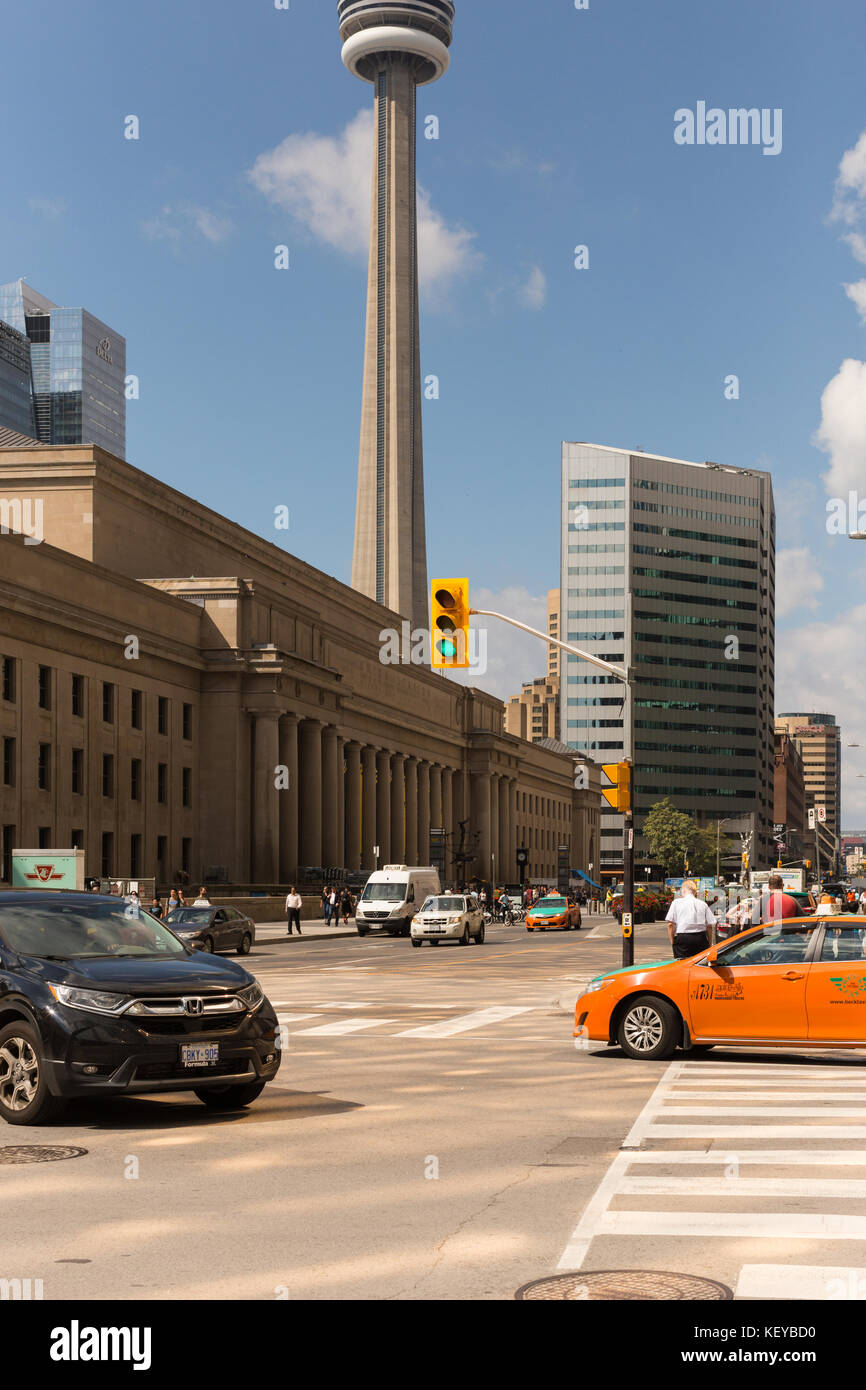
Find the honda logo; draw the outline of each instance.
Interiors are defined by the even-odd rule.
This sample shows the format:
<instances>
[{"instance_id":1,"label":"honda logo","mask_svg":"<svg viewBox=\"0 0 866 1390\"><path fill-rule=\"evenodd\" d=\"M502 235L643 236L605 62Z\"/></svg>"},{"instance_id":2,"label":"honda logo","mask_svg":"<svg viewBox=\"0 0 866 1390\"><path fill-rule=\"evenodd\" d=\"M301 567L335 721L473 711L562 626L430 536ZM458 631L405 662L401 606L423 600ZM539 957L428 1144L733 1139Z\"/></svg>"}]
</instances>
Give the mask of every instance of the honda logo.
<instances>
[{"instance_id":1,"label":"honda logo","mask_svg":"<svg viewBox=\"0 0 866 1390\"><path fill-rule=\"evenodd\" d=\"M204 1002L202 998L198 997L196 998L184 998L183 1003L185 1014L192 1016L202 1016L204 1009Z\"/></svg>"}]
</instances>

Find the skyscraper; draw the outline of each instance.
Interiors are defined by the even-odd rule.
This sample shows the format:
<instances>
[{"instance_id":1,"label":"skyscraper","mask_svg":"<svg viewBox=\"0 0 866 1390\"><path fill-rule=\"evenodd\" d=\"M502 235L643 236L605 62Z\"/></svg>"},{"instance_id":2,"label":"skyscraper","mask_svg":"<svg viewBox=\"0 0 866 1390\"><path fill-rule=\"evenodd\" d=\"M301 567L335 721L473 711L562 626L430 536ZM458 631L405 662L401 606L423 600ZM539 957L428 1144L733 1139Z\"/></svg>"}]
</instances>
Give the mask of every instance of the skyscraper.
<instances>
[{"instance_id":1,"label":"skyscraper","mask_svg":"<svg viewBox=\"0 0 866 1390\"><path fill-rule=\"evenodd\" d=\"M633 758L638 856L647 857L640 828L650 806L666 797L707 826L724 820L723 834L752 833L751 863L762 867L771 862L774 782L774 581L775 522L772 486L769 473L679 460L585 444L564 443L562 457L562 526L561 625L569 641L635 673L631 689L573 657L562 659L562 741L605 764ZM601 866L612 877L622 868L622 818L608 813L602 817Z\"/></svg>"},{"instance_id":2,"label":"skyscraper","mask_svg":"<svg viewBox=\"0 0 866 1390\"><path fill-rule=\"evenodd\" d=\"M126 341L85 309L59 307L20 280L0 286L0 425L49 444L94 443L122 459L125 455L125 413Z\"/></svg>"},{"instance_id":3,"label":"skyscraper","mask_svg":"<svg viewBox=\"0 0 866 1390\"><path fill-rule=\"evenodd\" d=\"M375 88L375 134L365 360L352 586L421 627L427 626L429 606L424 507L418 284L416 153L416 87L437 80L448 69L454 12L452 0L379 1L341 0L338 6L345 66Z\"/></svg>"},{"instance_id":4,"label":"skyscraper","mask_svg":"<svg viewBox=\"0 0 866 1390\"><path fill-rule=\"evenodd\" d=\"M841 836L841 730L834 715L825 713L794 713L780 713L775 719L776 732L788 734L796 740L803 760L805 784L805 803L807 808L823 805L826 809L826 833L835 837Z\"/></svg>"}]
</instances>

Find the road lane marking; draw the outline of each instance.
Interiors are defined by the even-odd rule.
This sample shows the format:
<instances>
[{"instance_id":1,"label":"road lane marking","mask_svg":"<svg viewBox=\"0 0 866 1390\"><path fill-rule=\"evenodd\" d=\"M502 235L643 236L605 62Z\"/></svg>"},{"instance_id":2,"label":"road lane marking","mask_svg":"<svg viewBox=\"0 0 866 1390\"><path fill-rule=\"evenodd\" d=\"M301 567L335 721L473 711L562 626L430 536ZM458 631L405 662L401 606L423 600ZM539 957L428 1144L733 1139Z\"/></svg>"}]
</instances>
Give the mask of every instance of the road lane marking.
<instances>
[{"instance_id":1,"label":"road lane marking","mask_svg":"<svg viewBox=\"0 0 866 1390\"><path fill-rule=\"evenodd\" d=\"M748 1264L741 1267L734 1298L762 1300L772 1299L822 1301L843 1299L862 1301L866 1295L866 1269L838 1266L778 1265L772 1264Z\"/></svg>"},{"instance_id":2,"label":"road lane marking","mask_svg":"<svg viewBox=\"0 0 866 1390\"><path fill-rule=\"evenodd\" d=\"M390 1019L365 1019L345 1019L320 1026L297 1031L296 1036L300 1037L315 1036L339 1036L383 1025L395 1024L398 1020Z\"/></svg>"},{"instance_id":3,"label":"road lane marking","mask_svg":"<svg viewBox=\"0 0 866 1390\"><path fill-rule=\"evenodd\" d=\"M772 1106L756 1105L752 1107L742 1106L695 1106L678 1104L674 1107L669 1101L664 1113L668 1118L681 1115L695 1118L720 1116L741 1118L746 1117L760 1118L778 1116L788 1118L825 1119L830 1115L840 1118L866 1119L866 1109L862 1107L847 1107L829 1101L824 1107L776 1105Z\"/></svg>"},{"instance_id":4,"label":"road lane marking","mask_svg":"<svg viewBox=\"0 0 866 1390\"><path fill-rule=\"evenodd\" d=\"M866 1179L838 1178L745 1178L741 1176L720 1180L718 1175L706 1177L648 1177L639 1175L622 1178L617 1195L693 1196L778 1197L825 1197L851 1199L866 1196Z\"/></svg>"},{"instance_id":5,"label":"road lane marking","mask_svg":"<svg viewBox=\"0 0 866 1390\"><path fill-rule=\"evenodd\" d=\"M448 1037L503 1021L533 1011L533 1006L495 1006L453 1019L404 1031L395 1036L402 1037L437 1038Z\"/></svg>"},{"instance_id":6,"label":"road lane marking","mask_svg":"<svg viewBox=\"0 0 866 1390\"><path fill-rule=\"evenodd\" d=\"M290 1014L286 1014L278 1013L278 1022L282 1024L294 1023L313 1018L318 1018L320 1015L316 1013Z\"/></svg>"},{"instance_id":7,"label":"road lane marking","mask_svg":"<svg viewBox=\"0 0 866 1390\"><path fill-rule=\"evenodd\" d=\"M757 1239L850 1240L866 1240L866 1217L842 1213L830 1214L790 1212L766 1213L743 1213L723 1211L608 1211L601 1214L595 1229L598 1235L699 1237L704 1236Z\"/></svg>"}]
</instances>

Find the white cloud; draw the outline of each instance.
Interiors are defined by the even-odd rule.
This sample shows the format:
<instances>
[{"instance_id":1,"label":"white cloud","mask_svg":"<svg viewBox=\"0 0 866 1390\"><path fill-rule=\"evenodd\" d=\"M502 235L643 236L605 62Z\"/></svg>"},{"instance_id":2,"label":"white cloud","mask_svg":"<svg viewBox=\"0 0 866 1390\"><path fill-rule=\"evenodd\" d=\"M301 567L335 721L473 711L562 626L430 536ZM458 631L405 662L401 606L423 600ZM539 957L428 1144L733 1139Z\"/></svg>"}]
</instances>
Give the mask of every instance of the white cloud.
<instances>
[{"instance_id":1,"label":"white cloud","mask_svg":"<svg viewBox=\"0 0 866 1390\"><path fill-rule=\"evenodd\" d=\"M539 266L535 266L528 279L519 292L519 299L524 306L533 310L541 310L547 302L548 281L546 276Z\"/></svg>"},{"instance_id":2,"label":"white cloud","mask_svg":"<svg viewBox=\"0 0 866 1390\"><path fill-rule=\"evenodd\" d=\"M465 685L474 686L494 694L504 701L512 695L519 694L523 683L544 675L547 670L547 644L496 619L479 618L471 620L473 627L483 628L487 634L487 672L483 675L470 671L455 673L454 679ZM533 595L523 586L511 586L499 591L477 588L472 590L471 601L473 607L501 612L543 632L547 624L547 593Z\"/></svg>"},{"instance_id":3,"label":"white cloud","mask_svg":"<svg viewBox=\"0 0 866 1390\"><path fill-rule=\"evenodd\" d=\"M854 147L845 152L842 158L836 183L834 207L832 213L833 218L852 225L863 215L866 198L866 131L864 131Z\"/></svg>"},{"instance_id":4,"label":"white cloud","mask_svg":"<svg viewBox=\"0 0 866 1390\"><path fill-rule=\"evenodd\" d=\"M776 557L776 617L782 618L801 608L817 609L818 605L818 595L824 588L824 578L817 572L815 559L810 550L804 547L779 550Z\"/></svg>"},{"instance_id":5,"label":"white cloud","mask_svg":"<svg viewBox=\"0 0 866 1390\"><path fill-rule=\"evenodd\" d=\"M834 713L841 727L843 786L843 829L866 825L866 707L862 694L862 678L851 655L851 634L863 631L866 620L866 604L862 604L825 623L813 622L787 632L777 646L776 669L777 709ZM859 742L862 748L847 750L847 744Z\"/></svg>"},{"instance_id":6,"label":"white cloud","mask_svg":"<svg viewBox=\"0 0 866 1390\"><path fill-rule=\"evenodd\" d=\"M859 232L852 232L844 235L843 239L849 247L855 258L862 263L866 263L866 235Z\"/></svg>"},{"instance_id":7,"label":"white cloud","mask_svg":"<svg viewBox=\"0 0 866 1390\"><path fill-rule=\"evenodd\" d=\"M321 242L346 254L366 257L369 246L371 175L373 152L373 113L362 109L338 137L309 133L289 136L274 149L258 156L249 176L255 187ZM429 290L473 269L480 259L474 247L475 233L450 223L432 206L430 194L420 186L418 192L419 273L423 289Z\"/></svg>"},{"instance_id":8,"label":"white cloud","mask_svg":"<svg viewBox=\"0 0 866 1390\"><path fill-rule=\"evenodd\" d=\"M848 296L855 305L862 320L866 324L866 278L858 282L845 285L845 289Z\"/></svg>"},{"instance_id":9,"label":"white cloud","mask_svg":"<svg viewBox=\"0 0 866 1390\"><path fill-rule=\"evenodd\" d=\"M866 363L848 358L824 391L821 402L821 425L813 440L830 457L830 469L823 477L829 496L843 496L850 490L866 491Z\"/></svg>"},{"instance_id":10,"label":"white cloud","mask_svg":"<svg viewBox=\"0 0 866 1390\"><path fill-rule=\"evenodd\" d=\"M190 239L191 234L197 233L213 245L219 245L228 239L234 229L231 220L197 204L186 202L176 205L165 205L157 215L141 224L144 235L152 240L168 241L178 247L181 243Z\"/></svg>"}]
</instances>

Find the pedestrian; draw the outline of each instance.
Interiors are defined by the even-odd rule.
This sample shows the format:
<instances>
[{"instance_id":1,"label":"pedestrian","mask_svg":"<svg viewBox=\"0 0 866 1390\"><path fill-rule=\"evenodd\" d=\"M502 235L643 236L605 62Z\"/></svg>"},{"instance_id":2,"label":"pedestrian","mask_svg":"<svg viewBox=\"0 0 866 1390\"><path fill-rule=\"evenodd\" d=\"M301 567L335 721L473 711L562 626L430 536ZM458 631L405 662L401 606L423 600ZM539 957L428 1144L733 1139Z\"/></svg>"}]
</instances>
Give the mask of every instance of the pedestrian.
<instances>
[{"instance_id":1,"label":"pedestrian","mask_svg":"<svg viewBox=\"0 0 866 1390\"><path fill-rule=\"evenodd\" d=\"M149 910L151 915L161 920L163 916L163 908L160 898L154 895Z\"/></svg>"},{"instance_id":2,"label":"pedestrian","mask_svg":"<svg viewBox=\"0 0 866 1390\"><path fill-rule=\"evenodd\" d=\"M348 926L354 907L352 896L347 887L343 889L340 904L340 908L344 926Z\"/></svg>"},{"instance_id":3,"label":"pedestrian","mask_svg":"<svg viewBox=\"0 0 866 1390\"><path fill-rule=\"evenodd\" d=\"M286 899L287 927L289 937L293 932L293 926L297 927L298 934L301 935L301 917L302 899L294 886L291 886Z\"/></svg>"},{"instance_id":4,"label":"pedestrian","mask_svg":"<svg viewBox=\"0 0 866 1390\"><path fill-rule=\"evenodd\" d=\"M211 905L207 893L206 888L202 886L199 891L199 893L193 904L194 907L210 907Z\"/></svg>"},{"instance_id":5,"label":"pedestrian","mask_svg":"<svg viewBox=\"0 0 866 1390\"><path fill-rule=\"evenodd\" d=\"M167 914L179 909L182 905L182 899L177 888L171 889L167 906Z\"/></svg>"},{"instance_id":6,"label":"pedestrian","mask_svg":"<svg viewBox=\"0 0 866 1390\"><path fill-rule=\"evenodd\" d=\"M321 895L321 902L322 916L327 924L329 922L329 899L330 895L328 886L324 884Z\"/></svg>"},{"instance_id":7,"label":"pedestrian","mask_svg":"<svg viewBox=\"0 0 866 1390\"><path fill-rule=\"evenodd\" d=\"M329 915L328 920L329 924L339 925L339 896L336 887L332 887L329 896Z\"/></svg>"},{"instance_id":8,"label":"pedestrian","mask_svg":"<svg viewBox=\"0 0 866 1390\"><path fill-rule=\"evenodd\" d=\"M672 950L676 959L685 959L698 955L709 947L708 927L716 924L716 918L704 900L697 897L697 885L693 879L686 879L682 885L681 896L671 903L666 918Z\"/></svg>"},{"instance_id":9,"label":"pedestrian","mask_svg":"<svg viewBox=\"0 0 866 1390\"><path fill-rule=\"evenodd\" d=\"M766 923L802 916L802 909L795 899L783 891L784 887L783 881L780 875L774 874L769 876L767 884L769 893L762 896L761 907L761 922Z\"/></svg>"},{"instance_id":10,"label":"pedestrian","mask_svg":"<svg viewBox=\"0 0 866 1390\"><path fill-rule=\"evenodd\" d=\"M866 887L860 894L859 901L861 915L862 914L866 915Z\"/></svg>"}]
</instances>

